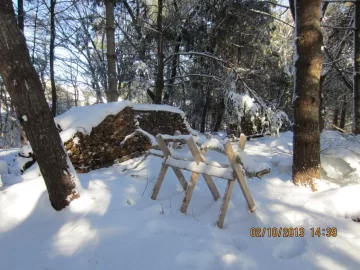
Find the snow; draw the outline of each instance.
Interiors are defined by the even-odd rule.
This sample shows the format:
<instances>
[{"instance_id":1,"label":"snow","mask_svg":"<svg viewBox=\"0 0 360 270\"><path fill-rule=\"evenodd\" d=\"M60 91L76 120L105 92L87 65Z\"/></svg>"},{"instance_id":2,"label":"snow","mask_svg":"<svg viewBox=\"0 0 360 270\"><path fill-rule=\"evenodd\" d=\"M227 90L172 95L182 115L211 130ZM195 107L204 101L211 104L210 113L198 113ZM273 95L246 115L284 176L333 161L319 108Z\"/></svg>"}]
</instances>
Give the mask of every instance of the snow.
<instances>
[{"instance_id":1,"label":"snow","mask_svg":"<svg viewBox=\"0 0 360 270\"><path fill-rule=\"evenodd\" d=\"M140 128L141 127L137 127L136 130L137 131L142 133L150 139L152 146L156 146L157 144L157 142L154 136Z\"/></svg>"},{"instance_id":2,"label":"snow","mask_svg":"<svg viewBox=\"0 0 360 270\"><path fill-rule=\"evenodd\" d=\"M26 123L28 120L27 116L25 115L23 115L22 118Z\"/></svg>"},{"instance_id":3,"label":"snow","mask_svg":"<svg viewBox=\"0 0 360 270\"><path fill-rule=\"evenodd\" d=\"M63 131L60 134L64 142L72 138L73 135L77 132L81 132L84 134L89 135L91 132L93 127L95 127L101 123L108 115L115 115L122 111L126 107L131 107L134 105L129 101L122 101L118 102L113 102L88 106L75 107L70 109L70 110L59 116L55 117L55 123L60 126Z\"/></svg>"},{"instance_id":4,"label":"snow","mask_svg":"<svg viewBox=\"0 0 360 270\"><path fill-rule=\"evenodd\" d=\"M322 165L324 179L318 183L318 192L313 192L308 188L294 186L291 180L292 132L283 133L278 137L268 137L253 139L247 142L244 152L253 162L271 164L271 172L260 180L256 178L246 179L258 209L251 214L239 186L235 184L223 229L216 228L216 224L222 200L214 201L205 181L199 176L186 216L179 211L185 193L172 170L168 170L156 201L150 198L163 161L160 157L150 155L136 169L132 169L143 157L137 158L109 167L78 175L83 188L80 192L81 197L71 202L70 206L59 212L51 208L44 182L36 165L20 176L13 159L20 150L0 151L0 159L8 163L10 173L2 175L3 186L0 190L0 260L2 269L51 269L55 270L66 269L86 270L91 269L155 269L160 270L207 269L211 270L232 269L360 269L360 225L349 218L360 217L360 186L356 161L360 152L360 137L348 137L337 132L323 132L321 145L323 157L342 160L341 166L326 161ZM250 237L250 228L286 228L304 228L304 237ZM337 228L337 237L312 237L311 228ZM206 153L206 158L220 163L228 161L224 154L211 150ZM213 177L221 195L225 192L227 181ZM182 155L191 155L185 144L178 152ZM191 172L183 171L186 180L190 179ZM237 143L232 145L237 152Z\"/></svg>"},{"instance_id":5,"label":"snow","mask_svg":"<svg viewBox=\"0 0 360 270\"><path fill-rule=\"evenodd\" d=\"M8 163L4 160L0 160L0 175L3 174L8 174L9 172Z\"/></svg>"},{"instance_id":6,"label":"snow","mask_svg":"<svg viewBox=\"0 0 360 270\"><path fill-rule=\"evenodd\" d=\"M135 111L165 111L179 114L182 116L186 115L184 113L184 112L177 107L172 106L168 105L147 104L146 104L135 104L134 103L133 108Z\"/></svg>"},{"instance_id":7,"label":"snow","mask_svg":"<svg viewBox=\"0 0 360 270\"><path fill-rule=\"evenodd\" d=\"M97 126L109 115L115 115L122 111L125 107L130 107L137 111L165 111L179 114L184 118L184 122L188 127L192 134L196 135L196 132L191 129L185 118L184 112L177 107L167 105L145 104L135 104L126 100L122 100L122 101L91 105L92 106L86 106L74 107L63 114L55 117L55 122L61 129L60 136L62 141L65 142L73 138L76 133L80 132L86 135L91 134L92 128ZM140 128L136 129L149 137L152 142L152 145L157 145L155 138L150 134ZM22 154L25 156L32 152L32 147L28 144L22 148ZM79 140L75 138L74 143L78 144Z\"/></svg>"},{"instance_id":8,"label":"snow","mask_svg":"<svg viewBox=\"0 0 360 270\"><path fill-rule=\"evenodd\" d=\"M179 114L184 117L184 112L177 107L166 105L144 104L134 104L129 101L120 101L118 102L112 102L103 104L99 104L88 106L75 107L71 109L63 114L55 118L55 123L60 126L63 131L60 134L63 141L66 141L72 138L73 135L77 132L81 132L86 135L90 134L93 128L100 124L108 115L115 115L122 111L126 107L130 107L137 111L164 111L171 112Z\"/></svg>"},{"instance_id":9,"label":"snow","mask_svg":"<svg viewBox=\"0 0 360 270\"><path fill-rule=\"evenodd\" d=\"M78 145L80 142L80 138L76 137L74 137L73 140L72 140L75 145Z\"/></svg>"},{"instance_id":10,"label":"snow","mask_svg":"<svg viewBox=\"0 0 360 270\"><path fill-rule=\"evenodd\" d=\"M123 146L127 140L135 136L136 134L136 132L133 132L133 133L126 136L120 144L120 146Z\"/></svg>"},{"instance_id":11,"label":"snow","mask_svg":"<svg viewBox=\"0 0 360 270\"><path fill-rule=\"evenodd\" d=\"M203 174L207 174L209 175L227 179L232 180L233 178L233 173L232 169L228 168L223 168L212 166L210 166L202 162L198 164L194 161L190 161L175 159L171 157L167 157L166 164L182 169L182 168L188 170L188 171L192 171Z\"/></svg>"},{"instance_id":12,"label":"snow","mask_svg":"<svg viewBox=\"0 0 360 270\"><path fill-rule=\"evenodd\" d=\"M165 140L185 140L185 141L189 139L189 138L193 136L189 135L170 135L164 134L166 135L162 135L162 138Z\"/></svg>"}]
</instances>

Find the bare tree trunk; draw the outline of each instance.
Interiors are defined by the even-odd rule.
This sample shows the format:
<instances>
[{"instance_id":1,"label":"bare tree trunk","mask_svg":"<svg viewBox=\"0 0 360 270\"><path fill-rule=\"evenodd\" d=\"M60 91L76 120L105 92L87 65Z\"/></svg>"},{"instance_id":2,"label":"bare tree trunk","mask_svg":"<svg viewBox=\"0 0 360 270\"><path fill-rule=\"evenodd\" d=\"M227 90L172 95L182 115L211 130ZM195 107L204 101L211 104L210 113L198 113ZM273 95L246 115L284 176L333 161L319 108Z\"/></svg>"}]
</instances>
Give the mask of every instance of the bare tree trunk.
<instances>
[{"instance_id":1,"label":"bare tree trunk","mask_svg":"<svg viewBox=\"0 0 360 270\"><path fill-rule=\"evenodd\" d=\"M214 128L214 132L215 132L219 131L223 118L225 111L225 104L224 97L222 97L220 101L219 107L217 113L217 117L216 122Z\"/></svg>"},{"instance_id":2,"label":"bare tree trunk","mask_svg":"<svg viewBox=\"0 0 360 270\"><path fill-rule=\"evenodd\" d=\"M319 127L320 133L324 130L325 126L325 110L324 93L324 89L323 87L325 79L325 76L321 76L320 79L320 85L319 90L320 88L319 95L319 99L320 103L319 108L319 118L320 122L319 123Z\"/></svg>"},{"instance_id":3,"label":"bare tree trunk","mask_svg":"<svg viewBox=\"0 0 360 270\"><path fill-rule=\"evenodd\" d=\"M163 17L162 13L163 7L163 0L158 0L158 4L157 23L157 55L158 59L157 72L155 87L155 104L161 104L162 100L162 95L164 87L164 65L163 44L163 40L162 27Z\"/></svg>"},{"instance_id":4,"label":"bare tree trunk","mask_svg":"<svg viewBox=\"0 0 360 270\"><path fill-rule=\"evenodd\" d=\"M334 111L333 120L333 125L338 126L338 123L339 109L337 105Z\"/></svg>"},{"instance_id":5,"label":"bare tree trunk","mask_svg":"<svg viewBox=\"0 0 360 270\"><path fill-rule=\"evenodd\" d=\"M354 43L354 69L353 90L354 92L353 97L354 115L353 128L353 132L356 134L360 134L360 2L356 0L355 5L355 20Z\"/></svg>"},{"instance_id":6,"label":"bare tree trunk","mask_svg":"<svg viewBox=\"0 0 360 270\"><path fill-rule=\"evenodd\" d=\"M38 21L39 2L39 0L37 0L35 15L34 20L34 24L33 41L33 45L31 59L32 60L32 64L34 64L35 58L36 41L36 36L37 38L36 34ZM44 89L45 91L45 88Z\"/></svg>"},{"instance_id":7,"label":"bare tree trunk","mask_svg":"<svg viewBox=\"0 0 360 270\"><path fill-rule=\"evenodd\" d=\"M293 167L293 182L297 185L310 185L314 190L313 179L320 179L320 134L319 129L320 77L322 65L322 56L321 52L322 36L320 25L321 4L321 0L305 0L303 1L296 1L295 12L296 10L296 47L297 59L295 62L295 68L296 72L295 83L294 117L295 121L294 126L294 144Z\"/></svg>"},{"instance_id":8,"label":"bare tree trunk","mask_svg":"<svg viewBox=\"0 0 360 270\"><path fill-rule=\"evenodd\" d=\"M346 97L344 95L344 99L341 112L340 123L340 128L343 129L345 128L346 117L347 105Z\"/></svg>"},{"instance_id":9,"label":"bare tree trunk","mask_svg":"<svg viewBox=\"0 0 360 270\"><path fill-rule=\"evenodd\" d=\"M295 23L295 0L289 0L289 5L291 14L294 21Z\"/></svg>"},{"instance_id":10,"label":"bare tree trunk","mask_svg":"<svg viewBox=\"0 0 360 270\"><path fill-rule=\"evenodd\" d=\"M24 13L23 0L18 0L17 2L18 8L17 6L18 10L18 24L21 31L24 31Z\"/></svg>"},{"instance_id":11,"label":"bare tree trunk","mask_svg":"<svg viewBox=\"0 0 360 270\"><path fill-rule=\"evenodd\" d=\"M15 106L16 113L22 125L31 144L34 153L36 157L49 194L50 201L55 210L60 210L67 206L71 201L79 196L76 190L75 178L70 167L72 166L67 156L44 95L39 77L31 63L24 35L17 26L15 14L11 0L0 0L0 74L3 79L7 89Z\"/></svg>"},{"instance_id":12,"label":"bare tree trunk","mask_svg":"<svg viewBox=\"0 0 360 270\"><path fill-rule=\"evenodd\" d=\"M205 132L206 119L208 110L209 109L210 99L210 95L211 91L209 86L207 86L205 101L205 103L203 109L202 115L200 128L200 132L203 133Z\"/></svg>"},{"instance_id":13,"label":"bare tree trunk","mask_svg":"<svg viewBox=\"0 0 360 270\"><path fill-rule=\"evenodd\" d=\"M164 96L164 103L166 99L166 103L171 105L171 103L170 101L174 94L173 92L174 86L173 86L177 72L177 68L179 63L179 55L176 54L179 53L181 41L181 35L179 35L176 41L177 42L174 48L174 53L172 61L171 72L168 88L165 95ZM166 98L165 96L166 94Z\"/></svg>"},{"instance_id":14,"label":"bare tree trunk","mask_svg":"<svg viewBox=\"0 0 360 270\"><path fill-rule=\"evenodd\" d=\"M57 113L57 95L55 81L54 66L55 40L56 36L55 27L55 12L56 0L50 0L50 50L49 54L50 60L50 77L51 83L52 103L52 113L53 117L55 117Z\"/></svg>"},{"instance_id":15,"label":"bare tree trunk","mask_svg":"<svg viewBox=\"0 0 360 270\"><path fill-rule=\"evenodd\" d=\"M23 33L24 31L24 13L23 0L18 0L17 5L18 3L18 24L19 28ZM22 146L26 143L27 139L24 131L21 125L20 126L20 141Z\"/></svg>"},{"instance_id":16,"label":"bare tree trunk","mask_svg":"<svg viewBox=\"0 0 360 270\"><path fill-rule=\"evenodd\" d=\"M106 94L107 98L107 102L119 101L118 100L119 95L117 91L116 74L115 39L114 15L114 11L115 1L113 0L105 0L106 10L106 26L107 48L107 61L108 69L107 67L108 87Z\"/></svg>"}]
</instances>

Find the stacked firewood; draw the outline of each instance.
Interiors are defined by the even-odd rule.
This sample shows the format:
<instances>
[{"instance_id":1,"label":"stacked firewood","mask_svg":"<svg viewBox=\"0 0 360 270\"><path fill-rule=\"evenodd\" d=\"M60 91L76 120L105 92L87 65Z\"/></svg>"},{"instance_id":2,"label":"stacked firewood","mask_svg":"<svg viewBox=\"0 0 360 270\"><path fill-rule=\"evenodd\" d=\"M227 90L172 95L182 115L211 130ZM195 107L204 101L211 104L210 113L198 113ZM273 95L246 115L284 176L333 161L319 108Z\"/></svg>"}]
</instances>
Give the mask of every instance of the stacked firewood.
<instances>
[{"instance_id":1,"label":"stacked firewood","mask_svg":"<svg viewBox=\"0 0 360 270\"><path fill-rule=\"evenodd\" d=\"M65 143L65 147L72 162L75 168L79 172L86 172L99 168L111 166L118 159L136 152L143 152L149 150L151 146L149 138L140 132L135 131L136 127L133 112L131 108L126 108L117 115L110 115L105 118L104 121L97 126L93 128L90 135L85 135L79 132L75 134L74 138L66 142Z\"/></svg>"},{"instance_id":2,"label":"stacked firewood","mask_svg":"<svg viewBox=\"0 0 360 270\"><path fill-rule=\"evenodd\" d=\"M155 137L158 133L165 134L173 135L175 131L179 131L183 134L189 134L190 132L189 128L186 126L185 121L182 115L175 113L164 111L135 111L134 114L139 123L139 127L144 130L148 132Z\"/></svg>"},{"instance_id":3,"label":"stacked firewood","mask_svg":"<svg viewBox=\"0 0 360 270\"><path fill-rule=\"evenodd\" d=\"M109 115L97 126L93 128L90 135L83 134L82 132L78 132L69 140L64 143L65 148L77 172L82 173L101 168L110 166L116 162L121 162L139 155L151 149L151 141L147 133L155 136L159 133L166 134L173 134L178 130L183 134L189 134L190 132L186 124L185 120L181 114L165 111L134 111L131 107L127 107L116 115ZM26 157L32 156L33 160L31 165L37 160L32 153L26 153ZM27 170L23 166L22 170ZM60 133L62 130L58 127Z\"/></svg>"}]
</instances>

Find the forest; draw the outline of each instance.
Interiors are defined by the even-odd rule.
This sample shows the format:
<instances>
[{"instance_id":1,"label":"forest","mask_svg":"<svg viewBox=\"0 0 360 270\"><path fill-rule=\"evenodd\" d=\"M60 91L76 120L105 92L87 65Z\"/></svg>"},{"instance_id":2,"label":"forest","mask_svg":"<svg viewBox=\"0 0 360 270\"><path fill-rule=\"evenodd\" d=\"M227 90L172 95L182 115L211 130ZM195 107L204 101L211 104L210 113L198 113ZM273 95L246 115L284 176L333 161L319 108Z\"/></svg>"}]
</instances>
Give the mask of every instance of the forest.
<instances>
[{"instance_id":1,"label":"forest","mask_svg":"<svg viewBox=\"0 0 360 270\"><path fill-rule=\"evenodd\" d=\"M113 265L135 269L146 267L153 269L270 269L289 267L305 269L357 269L360 259L349 250L360 251L360 246L350 239L359 239L360 201L357 195L360 188L360 0L36 0L0 0L0 220L6 220L0 227L0 246L10 245L14 250L18 248L10 239L33 243L27 227L35 223L45 230L46 240L41 242L41 233L33 230L37 249L51 251L44 260L33 250L27 259L35 258L31 269L88 269L90 264L97 269L112 269ZM8 269L24 269L26 262L0 254ZM156 261L156 250L149 252L153 244L168 255L163 265ZM137 243L141 243L140 251L147 254L142 262L136 260ZM124 243L120 244L121 256L117 259L114 250L123 236ZM324 241L314 244L313 237L330 238L335 244ZM256 258L258 247L269 259ZM191 238L198 239L192 255ZM259 237L266 242L265 247L258 243ZM67 258L61 263L51 257ZM174 242L179 246L173 250L169 248ZM285 244L283 237L294 238ZM21 247L20 255L27 252ZM218 233L219 227L225 234Z\"/></svg>"}]
</instances>

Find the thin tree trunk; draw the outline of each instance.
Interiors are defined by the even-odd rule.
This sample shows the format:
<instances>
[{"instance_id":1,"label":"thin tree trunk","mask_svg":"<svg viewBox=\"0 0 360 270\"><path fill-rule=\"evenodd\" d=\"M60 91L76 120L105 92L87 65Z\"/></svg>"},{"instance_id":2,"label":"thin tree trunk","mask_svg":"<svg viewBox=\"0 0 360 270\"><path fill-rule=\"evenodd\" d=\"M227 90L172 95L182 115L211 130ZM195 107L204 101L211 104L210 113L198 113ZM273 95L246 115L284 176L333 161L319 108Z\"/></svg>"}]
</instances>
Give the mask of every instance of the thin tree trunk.
<instances>
[{"instance_id":1,"label":"thin tree trunk","mask_svg":"<svg viewBox=\"0 0 360 270\"><path fill-rule=\"evenodd\" d=\"M209 108L210 100L210 95L211 91L209 86L207 86L205 101L205 106L204 104L202 115L200 128L200 132L203 133L205 132L206 121L207 113Z\"/></svg>"},{"instance_id":2,"label":"thin tree trunk","mask_svg":"<svg viewBox=\"0 0 360 270\"><path fill-rule=\"evenodd\" d=\"M334 111L333 120L333 125L338 126L338 123L339 109L337 105Z\"/></svg>"},{"instance_id":3,"label":"thin tree trunk","mask_svg":"<svg viewBox=\"0 0 360 270\"><path fill-rule=\"evenodd\" d=\"M21 31L24 31L24 13L23 0L18 0L17 2L18 8L17 6L18 10L18 24Z\"/></svg>"},{"instance_id":4,"label":"thin tree trunk","mask_svg":"<svg viewBox=\"0 0 360 270\"><path fill-rule=\"evenodd\" d=\"M347 104L346 97L344 97L344 99L341 112L340 123L340 128L343 129L345 128L346 116L347 108Z\"/></svg>"},{"instance_id":5,"label":"thin tree trunk","mask_svg":"<svg viewBox=\"0 0 360 270\"><path fill-rule=\"evenodd\" d=\"M115 4L114 0L105 0L106 8L106 26L107 48L107 66L108 88L106 92L107 102L111 102L118 101L119 95L117 91L116 74L115 40L114 13L114 8Z\"/></svg>"},{"instance_id":6,"label":"thin tree trunk","mask_svg":"<svg viewBox=\"0 0 360 270\"><path fill-rule=\"evenodd\" d=\"M157 73L155 87L155 104L161 104L162 100L162 95L164 87L164 65L163 44L163 40L162 27L163 17L162 13L163 7L163 0L158 0L158 4L157 23L157 59L158 57Z\"/></svg>"},{"instance_id":7,"label":"thin tree trunk","mask_svg":"<svg viewBox=\"0 0 360 270\"><path fill-rule=\"evenodd\" d=\"M173 85L175 81L175 78L177 73L177 69L179 61L179 55L176 54L179 53L181 41L181 35L179 35L176 41L178 41L177 42L174 48L174 53L172 61L170 79L169 78L168 88L166 94L166 98L164 95L164 103L170 104L170 106L172 102L170 101L173 96L174 93L173 92L174 87ZM166 99L166 103L165 101Z\"/></svg>"},{"instance_id":8,"label":"thin tree trunk","mask_svg":"<svg viewBox=\"0 0 360 270\"><path fill-rule=\"evenodd\" d=\"M50 53L49 51L50 57L50 77L51 83L52 103L52 113L53 117L55 117L57 113L57 95L55 81L54 66L55 40L56 36L55 27L55 12L56 0L50 0Z\"/></svg>"},{"instance_id":9,"label":"thin tree trunk","mask_svg":"<svg viewBox=\"0 0 360 270\"><path fill-rule=\"evenodd\" d=\"M17 26L15 14L11 0L0 0L0 74L3 79L7 89L15 106L16 113L24 129L29 140L38 163L48 191L50 200L52 205L56 210L60 210L67 206L71 201L79 196L77 191L75 182L76 176L72 174L72 166L66 153L44 95L39 77L31 63L31 62L24 35Z\"/></svg>"},{"instance_id":10,"label":"thin tree trunk","mask_svg":"<svg viewBox=\"0 0 360 270\"><path fill-rule=\"evenodd\" d=\"M220 101L219 107L217 113L217 117L216 122L214 128L214 132L220 131L218 130L220 129L223 118L225 111L225 104L224 97L222 97Z\"/></svg>"},{"instance_id":11,"label":"thin tree trunk","mask_svg":"<svg viewBox=\"0 0 360 270\"><path fill-rule=\"evenodd\" d=\"M289 5L291 14L294 22L295 22L295 0L289 0Z\"/></svg>"},{"instance_id":12,"label":"thin tree trunk","mask_svg":"<svg viewBox=\"0 0 360 270\"><path fill-rule=\"evenodd\" d=\"M320 85L319 90L320 88L319 95L319 99L320 103L319 110L319 121L320 119L319 127L320 133L324 130L325 126L325 110L324 93L324 89L323 87L325 79L325 76L321 76L320 79Z\"/></svg>"},{"instance_id":13,"label":"thin tree trunk","mask_svg":"<svg viewBox=\"0 0 360 270\"><path fill-rule=\"evenodd\" d=\"M37 35L36 37L37 26L38 18L39 4L39 0L37 0L35 15L34 22L34 26L33 39L33 43L32 54L31 58L32 60L32 64L34 64L35 60L35 53L36 43L36 39ZM44 89L45 91L45 88Z\"/></svg>"},{"instance_id":14,"label":"thin tree trunk","mask_svg":"<svg viewBox=\"0 0 360 270\"><path fill-rule=\"evenodd\" d=\"M353 132L356 134L360 134L360 2L356 0L355 5L355 20L354 43L354 68L353 91L354 91L353 98L354 115L353 128Z\"/></svg>"},{"instance_id":15,"label":"thin tree trunk","mask_svg":"<svg viewBox=\"0 0 360 270\"><path fill-rule=\"evenodd\" d=\"M295 86L294 115L295 122L294 127L293 174L293 180L296 185L310 185L314 190L313 179L320 179L320 131L319 133L320 78L322 63L322 56L321 52L322 36L320 25L321 0L305 0L303 1L296 1L295 12L296 10L296 47L297 59L295 62Z\"/></svg>"}]
</instances>

